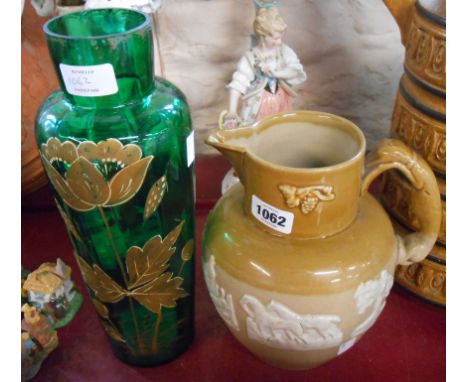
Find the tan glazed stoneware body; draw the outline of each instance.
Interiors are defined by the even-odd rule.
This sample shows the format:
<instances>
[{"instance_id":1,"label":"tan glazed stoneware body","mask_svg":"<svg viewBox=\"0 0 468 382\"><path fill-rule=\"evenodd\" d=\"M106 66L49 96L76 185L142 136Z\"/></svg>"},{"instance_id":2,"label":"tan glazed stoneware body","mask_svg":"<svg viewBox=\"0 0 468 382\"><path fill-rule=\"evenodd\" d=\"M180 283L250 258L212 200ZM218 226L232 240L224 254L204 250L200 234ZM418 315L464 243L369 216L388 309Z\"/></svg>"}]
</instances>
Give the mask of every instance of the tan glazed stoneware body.
<instances>
[{"instance_id":1,"label":"tan glazed stoneware body","mask_svg":"<svg viewBox=\"0 0 468 382\"><path fill-rule=\"evenodd\" d=\"M296 111L271 116L251 127L213 133L205 140L229 158L241 180L220 199L208 219L203 238L203 270L209 293L218 312L234 336L257 357L274 366L290 369L309 369L328 361L352 347L374 323L382 311L391 288L396 265L422 260L435 242L439 229L441 209L437 183L432 172L424 160L399 141L385 139L365 161L365 140L361 131L351 122L337 116L320 112ZM414 203L420 223L420 231L404 237L396 236L390 220L381 206L367 191L370 182L384 171L392 168L400 170L415 187Z\"/></svg>"}]
</instances>

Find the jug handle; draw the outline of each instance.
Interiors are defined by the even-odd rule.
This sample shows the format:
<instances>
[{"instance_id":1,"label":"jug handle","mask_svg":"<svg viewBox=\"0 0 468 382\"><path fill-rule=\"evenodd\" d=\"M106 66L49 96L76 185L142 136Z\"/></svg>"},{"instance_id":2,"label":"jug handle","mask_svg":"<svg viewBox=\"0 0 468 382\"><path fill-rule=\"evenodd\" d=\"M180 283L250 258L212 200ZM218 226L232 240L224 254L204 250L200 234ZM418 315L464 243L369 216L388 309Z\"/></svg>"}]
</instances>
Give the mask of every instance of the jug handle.
<instances>
[{"instance_id":1,"label":"jug handle","mask_svg":"<svg viewBox=\"0 0 468 382\"><path fill-rule=\"evenodd\" d=\"M398 169L410 181L416 192L412 193L410 202L416 218L419 222L420 231L401 237L397 235L399 245L398 252L398 264L406 265L423 260L430 252L437 239L441 221L441 207L440 194L436 180L432 170L422 157L413 150L397 139L384 139L378 143L377 148L366 157L366 165L361 194L367 192L370 185L375 178L384 172L391 169Z\"/></svg>"}]
</instances>

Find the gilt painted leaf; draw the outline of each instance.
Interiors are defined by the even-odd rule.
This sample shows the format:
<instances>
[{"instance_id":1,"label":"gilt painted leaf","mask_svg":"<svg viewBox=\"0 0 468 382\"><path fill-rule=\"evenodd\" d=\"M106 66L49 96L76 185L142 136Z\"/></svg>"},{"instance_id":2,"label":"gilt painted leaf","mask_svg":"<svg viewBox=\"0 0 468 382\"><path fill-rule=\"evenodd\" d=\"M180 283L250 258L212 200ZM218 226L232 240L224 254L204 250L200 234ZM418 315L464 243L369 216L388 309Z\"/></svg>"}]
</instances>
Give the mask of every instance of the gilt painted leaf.
<instances>
[{"instance_id":1,"label":"gilt painted leaf","mask_svg":"<svg viewBox=\"0 0 468 382\"><path fill-rule=\"evenodd\" d=\"M135 246L131 247L128 251L126 261L129 278L129 290L133 289L153 280L158 277L169 268L168 261L175 251L173 246L180 234L184 222L182 222L172 231L168 234L163 241L159 235L147 241L143 248Z\"/></svg>"},{"instance_id":2,"label":"gilt painted leaf","mask_svg":"<svg viewBox=\"0 0 468 382\"><path fill-rule=\"evenodd\" d=\"M108 303L115 303L125 298L126 292L100 268L96 265L91 266L85 262L82 258L78 256L78 261L84 278L88 286L94 291L96 296L100 301Z\"/></svg>"},{"instance_id":3,"label":"gilt painted leaf","mask_svg":"<svg viewBox=\"0 0 468 382\"><path fill-rule=\"evenodd\" d=\"M95 291L97 298L104 302L116 303L125 297L126 293L119 285L100 268L96 265L94 265L93 268L97 277L99 281L99 287Z\"/></svg>"},{"instance_id":4,"label":"gilt painted leaf","mask_svg":"<svg viewBox=\"0 0 468 382\"><path fill-rule=\"evenodd\" d=\"M83 242L78 232L71 219L67 214L56 199L54 197L54 200L61 216L70 234L77 240L81 242Z\"/></svg>"},{"instance_id":5,"label":"gilt painted leaf","mask_svg":"<svg viewBox=\"0 0 468 382\"><path fill-rule=\"evenodd\" d=\"M106 203L110 196L110 190L106 180L96 167L84 157L79 157L71 166L66 175L67 181L73 193L83 202L93 205L102 205Z\"/></svg>"},{"instance_id":6,"label":"gilt painted leaf","mask_svg":"<svg viewBox=\"0 0 468 382\"><path fill-rule=\"evenodd\" d=\"M66 204L75 210L80 211L87 211L91 210L95 208L95 206L82 201L75 195L73 193L66 182L56 169L44 158L43 159L44 167L51 183Z\"/></svg>"},{"instance_id":7,"label":"gilt painted leaf","mask_svg":"<svg viewBox=\"0 0 468 382\"><path fill-rule=\"evenodd\" d=\"M109 319L109 312L106 306L98 300L93 298L92 301L94 305L96 310L101 317L105 319Z\"/></svg>"},{"instance_id":8,"label":"gilt painted leaf","mask_svg":"<svg viewBox=\"0 0 468 382\"><path fill-rule=\"evenodd\" d=\"M188 261L192 258L194 247L194 241L195 240L191 239L185 245L182 251L181 256L183 261Z\"/></svg>"},{"instance_id":9,"label":"gilt painted leaf","mask_svg":"<svg viewBox=\"0 0 468 382\"><path fill-rule=\"evenodd\" d=\"M94 289L94 288L98 283L92 267L85 261L79 256L75 253L76 258L78 262L81 272L86 283L90 288Z\"/></svg>"},{"instance_id":10,"label":"gilt painted leaf","mask_svg":"<svg viewBox=\"0 0 468 382\"><path fill-rule=\"evenodd\" d=\"M109 207L116 206L124 203L131 199L140 189L146 176L147 171L154 156L148 156L120 170L112 179L110 183L111 196L106 205Z\"/></svg>"},{"instance_id":11,"label":"gilt painted leaf","mask_svg":"<svg viewBox=\"0 0 468 382\"><path fill-rule=\"evenodd\" d=\"M143 250L145 252L160 252L171 251L171 254L175 252L175 248L173 246L177 240L186 221L183 221L167 235L162 242L158 241L149 241L144 245Z\"/></svg>"},{"instance_id":12,"label":"gilt painted leaf","mask_svg":"<svg viewBox=\"0 0 468 382\"><path fill-rule=\"evenodd\" d=\"M144 212L144 220L146 220L156 211L164 196L167 189L166 177L162 176L161 178L157 180L148 193L145 205Z\"/></svg>"},{"instance_id":13,"label":"gilt painted leaf","mask_svg":"<svg viewBox=\"0 0 468 382\"><path fill-rule=\"evenodd\" d=\"M107 322L106 321L102 321L102 325L103 324L105 330L110 337L119 342L126 343L125 339L123 337L118 330Z\"/></svg>"},{"instance_id":14,"label":"gilt painted leaf","mask_svg":"<svg viewBox=\"0 0 468 382\"><path fill-rule=\"evenodd\" d=\"M172 273L168 272L158 278L130 292L129 295L135 299L141 304L149 310L155 313L159 314L162 307L172 308L176 306L176 301L179 299L188 295L183 288L180 287L183 282L183 279L179 277L172 278Z\"/></svg>"},{"instance_id":15,"label":"gilt painted leaf","mask_svg":"<svg viewBox=\"0 0 468 382\"><path fill-rule=\"evenodd\" d=\"M166 271L169 266L167 262L173 253L173 251L162 251L162 241L159 235L150 240L152 244L152 251L145 251L140 248L135 246L130 248L127 253L126 261L129 278L129 289L132 289L144 284L156 278Z\"/></svg>"}]
</instances>

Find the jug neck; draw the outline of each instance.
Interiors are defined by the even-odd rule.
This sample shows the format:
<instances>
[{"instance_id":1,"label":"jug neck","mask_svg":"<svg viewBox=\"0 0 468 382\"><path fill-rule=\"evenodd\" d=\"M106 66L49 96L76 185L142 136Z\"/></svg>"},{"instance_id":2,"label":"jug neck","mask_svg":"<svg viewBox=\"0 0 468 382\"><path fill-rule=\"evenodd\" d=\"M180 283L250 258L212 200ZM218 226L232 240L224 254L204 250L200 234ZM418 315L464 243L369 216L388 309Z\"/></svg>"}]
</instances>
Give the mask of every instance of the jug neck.
<instances>
[{"instance_id":1,"label":"jug neck","mask_svg":"<svg viewBox=\"0 0 468 382\"><path fill-rule=\"evenodd\" d=\"M361 177L364 163L365 139L363 134L356 125L345 119L328 113L309 111L288 111L265 118L252 127L242 128L229 131L216 131L206 138L206 143L216 148L228 158L234 167L245 189L243 205L245 214L260 228L273 235L295 238L322 238L336 234L350 226L357 216L361 191Z\"/></svg>"},{"instance_id":2,"label":"jug neck","mask_svg":"<svg viewBox=\"0 0 468 382\"><path fill-rule=\"evenodd\" d=\"M364 157L360 155L345 164L322 170L313 170L287 169L263 163L247 152L244 164L245 168L242 181L245 189L243 206L245 214L260 228L275 236L279 236L304 239L323 238L339 233L351 225L357 216L361 191L361 179Z\"/></svg>"},{"instance_id":3,"label":"jug neck","mask_svg":"<svg viewBox=\"0 0 468 382\"><path fill-rule=\"evenodd\" d=\"M124 9L96 9L67 14L52 19L44 25L44 29L49 50L62 89L71 104L87 108L112 108L136 102L150 94L154 89L153 66L153 47L151 23L147 15L136 11Z\"/></svg>"}]
</instances>

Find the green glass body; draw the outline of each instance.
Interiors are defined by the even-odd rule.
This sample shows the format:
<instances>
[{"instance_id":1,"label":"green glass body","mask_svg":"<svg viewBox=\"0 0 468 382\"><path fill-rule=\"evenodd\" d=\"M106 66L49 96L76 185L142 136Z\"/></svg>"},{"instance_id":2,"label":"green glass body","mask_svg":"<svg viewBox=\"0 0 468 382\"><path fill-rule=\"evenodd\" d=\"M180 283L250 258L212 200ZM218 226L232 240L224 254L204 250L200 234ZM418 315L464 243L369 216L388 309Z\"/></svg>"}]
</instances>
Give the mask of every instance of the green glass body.
<instances>
[{"instance_id":1,"label":"green glass body","mask_svg":"<svg viewBox=\"0 0 468 382\"><path fill-rule=\"evenodd\" d=\"M193 134L189 110L184 95L168 81L153 76L153 52L151 27L147 15L124 9L103 9L73 13L50 20L44 27L51 57L62 87L47 98L38 112L36 123L36 136L44 165L54 192L58 208L66 224L76 257L94 305L108 335L113 351L119 359L134 365L151 366L172 360L186 349L193 337L194 295L194 181ZM99 67L111 64L118 90L106 90L109 84L97 83L105 76L99 75ZM76 81L93 94L93 86L100 87L112 94L95 96L83 95L83 89L74 90L67 81ZM66 79L61 63L77 69L79 76ZM98 75L86 77L86 67L94 70L98 65Z\"/></svg>"}]
</instances>

